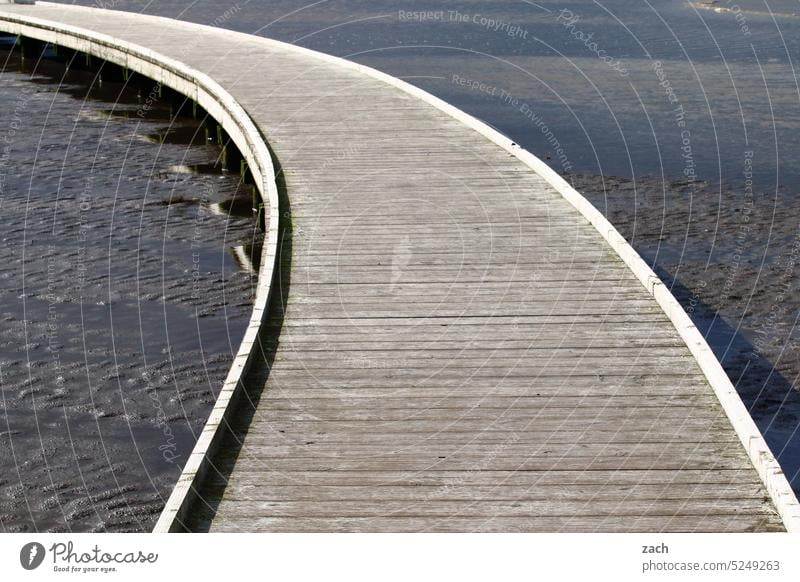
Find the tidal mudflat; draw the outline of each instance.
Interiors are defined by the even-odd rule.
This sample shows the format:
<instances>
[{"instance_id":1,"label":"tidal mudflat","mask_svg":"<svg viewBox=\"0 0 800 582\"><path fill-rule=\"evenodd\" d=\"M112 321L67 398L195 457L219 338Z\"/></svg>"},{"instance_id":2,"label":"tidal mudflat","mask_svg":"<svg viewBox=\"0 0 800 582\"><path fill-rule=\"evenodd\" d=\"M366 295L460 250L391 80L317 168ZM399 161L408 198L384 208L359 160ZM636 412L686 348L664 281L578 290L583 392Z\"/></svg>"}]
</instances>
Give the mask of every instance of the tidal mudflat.
<instances>
[{"instance_id":1,"label":"tidal mudflat","mask_svg":"<svg viewBox=\"0 0 800 582\"><path fill-rule=\"evenodd\" d=\"M236 262L260 235L251 216L230 214L231 201L250 197L249 186L240 184L239 174L223 172L216 163L221 149L208 143L200 121L174 116L176 104L160 96L157 85L125 86L83 71L66 74L62 64L20 58L18 53L0 52L0 136L4 147L0 163L2 223L0 262L2 337L0 341L0 531L147 531L152 527L209 412L236 351L251 309L254 275Z\"/></svg>"}]
</instances>

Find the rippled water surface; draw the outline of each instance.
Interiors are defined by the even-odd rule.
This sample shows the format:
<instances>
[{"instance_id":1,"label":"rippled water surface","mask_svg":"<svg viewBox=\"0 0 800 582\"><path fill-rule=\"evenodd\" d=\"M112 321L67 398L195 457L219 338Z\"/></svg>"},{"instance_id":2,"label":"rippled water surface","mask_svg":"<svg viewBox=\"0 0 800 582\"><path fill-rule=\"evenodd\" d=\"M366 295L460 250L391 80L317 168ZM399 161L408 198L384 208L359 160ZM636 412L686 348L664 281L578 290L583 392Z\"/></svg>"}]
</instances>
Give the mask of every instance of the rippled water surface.
<instances>
[{"instance_id":1,"label":"rippled water surface","mask_svg":"<svg viewBox=\"0 0 800 582\"><path fill-rule=\"evenodd\" d=\"M192 165L213 166L220 149L205 144L205 130L191 118L171 119L170 104L162 98L144 105L153 87L129 88L79 72L63 77L62 65L19 60L19 55L0 51L0 107L2 242L0 246L0 319L0 383L3 413L0 424L0 531L67 530L149 530L183 464L219 390L246 324L251 302L251 275L234 263L235 246L248 244L254 235L252 219L226 216L213 205L237 196L238 175L192 172Z\"/></svg>"},{"instance_id":2,"label":"rippled water surface","mask_svg":"<svg viewBox=\"0 0 800 582\"><path fill-rule=\"evenodd\" d=\"M114 0L114 8L168 16L268 36L356 60L409 80L497 127L565 175L600 208L670 284L699 327L703 329L796 488L800 490L800 407L796 387L800 369L798 266L800 262L800 131L800 89L794 65L800 61L800 26L796 1L612 0L399 1L201 0ZM53 88L39 86L29 101L28 129L14 147L21 165L38 152L41 160L56 159L50 167L36 163L34 181L21 169L17 180L47 212L26 212L26 202L3 195L3 209L13 218L6 236L21 240L13 259L23 261L22 250L48 228L67 228L53 222L51 192L58 192L65 151L88 157L80 166L108 176L92 180L93 201L104 187L137 190L130 203L91 212L102 234L83 250L55 249L56 258L65 252L97 255L96 267L126 268L139 256L130 249L144 239L154 249L163 238L179 236L171 221L184 217L189 223L220 224L199 205L143 206L142 198L164 199L173 188L192 201L207 178L168 172L184 156L207 157L205 149L165 146L155 155L149 145L119 168L123 155L101 149L104 160L70 146L71 122L42 136L42 117L51 106ZM221 281L244 291L247 278L221 264L232 235L209 244L208 259L219 263L218 280L208 280L209 317L198 320L223 331L201 336L222 345L218 363L207 357L177 368L188 378L202 377L203 383L177 382L164 402L180 441L189 443L216 386L207 367L222 375L228 346ZM186 255L166 244L169 267L160 272L161 255L130 280L120 280L120 286L145 285L139 296L161 301L153 286L185 285ZM158 504L155 494L169 479L141 488L140 467L164 465L155 445L161 438L155 424L144 421L136 426L152 437L150 456L126 466L136 494L147 498L153 512ZM18 410L29 410L51 355L42 350L28 380L4 363L3 378L15 376ZM29 343L18 307L3 344L24 367ZM84 131L123 135L154 130L92 116L78 126ZM142 318L142 329L154 329L152 345L180 347L161 313ZM144 387L127 388L101 367L117 396L140 393L142 418L154 415ZM6 260L3 275L16 305L23 297L21 266ZM5 74L0 96L10 107L27 84L21 76ZM100 328L118 318L113 301L86 310ZM200 402L188 422L181 420L180 391ZM22 499L18 476L5 477L4 491L18 492L4 507L16 507ZM49 251L46 244L35 251L40 287L44 284ZM55 483L40 516L61 516ZM52 404L47 421L65 428L63 407ZM37 451L35 475L46 475L47 446ZM80 220L79 206L65 204L55 216ZM123 421L112 445L131 443L131 434ZM136 227L124 226L110 211L136 214ZM72 172L72 201L88 186ZM244 313L245 296L227 304L228 313ZM246 238L247 225L232 221L228 229ZM197 332L188 336L187 355L198 349ZM134 237L110 243L118 228ZM169 362L167 357L154 347L155 362ZM80 361L84 348L77 346L73 355ZM63 107L81 108L68 99ZM109 106L90 104L95 111Z\"/></svg>"}]
</instances>

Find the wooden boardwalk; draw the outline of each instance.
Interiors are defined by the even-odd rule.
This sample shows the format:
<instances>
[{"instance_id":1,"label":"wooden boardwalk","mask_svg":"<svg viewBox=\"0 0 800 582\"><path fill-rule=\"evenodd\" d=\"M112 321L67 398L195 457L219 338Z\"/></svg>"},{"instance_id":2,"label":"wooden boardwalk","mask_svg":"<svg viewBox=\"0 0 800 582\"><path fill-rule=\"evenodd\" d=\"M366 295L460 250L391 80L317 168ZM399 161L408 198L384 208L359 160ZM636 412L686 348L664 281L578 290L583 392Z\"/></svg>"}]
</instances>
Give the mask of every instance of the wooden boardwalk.
<instances>
[{"instance_id":1,"label":"wooden boardwalk","mask_svg":"<svg viewBox=\"0 0 800 582\"><path fill-rule=\"evenodd\" d=\"M0 13L34 17L86 28L152 49L211 76L241 104L264 135L282 169L285 194L280 211L290 228L281 245L277 290L262 335L266 355L251 373L250 400L239 407L225 445L186 524L189 529L219 531L759 531L784 529L775 504L703 371L663 309L591 223L542 176L514 155L438 107L364 72L249 36L133 14L39 5L0 7Z\"/></svg>"}]
</instances>

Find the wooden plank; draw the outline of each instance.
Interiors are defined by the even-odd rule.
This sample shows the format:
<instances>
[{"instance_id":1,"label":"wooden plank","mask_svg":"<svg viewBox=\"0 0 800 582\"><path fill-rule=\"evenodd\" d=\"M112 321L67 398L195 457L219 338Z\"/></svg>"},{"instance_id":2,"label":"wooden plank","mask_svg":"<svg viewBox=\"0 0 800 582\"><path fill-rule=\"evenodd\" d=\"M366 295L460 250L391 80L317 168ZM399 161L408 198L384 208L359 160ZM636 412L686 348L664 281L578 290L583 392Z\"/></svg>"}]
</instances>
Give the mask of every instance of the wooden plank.
<instances>
[{"instance_id":1,"label":"wooden plank","mask_svg":"<svg viewBox=\"0 0 800 582\"><path fill-rule=\"evenodd\" d=\"M376 397L363 395L352 397L342 394L329 393L325 397L311 396L304 394L302 396L268 391L262 398L270 401L269 407L273 410L291 410L297 408L317 409L336 405L346 408L356 407L360 409L426 409L443 405L453 409L466 410L477 407L505 410L512 408L568 408L585 407L597 410L627 408L649 408L662 409L668 407L681 407L706 409L715 408L717 404L713 397L706 394L695 394L643 395L639 393L622 395L582 396L565 395L547 396L534 395L514 396L506 396L489 393L471 397L462 395L458 393L435 397L420 391L413 397L404 396L399 397L390 393Z\"/></svg>"},{"instance_id":2,"label":"wooden plank","mask_svg":"<svg viewBox=\"0 0 800 582\"><path fill-rule=\"evenodd\" d=\"M456 433L461 435L462 442L467 443L474 439L476 433L497 433L509 436L509 441L513 442L515 435L524 432L531 432L531 438L540 437L542 442L561 442L559 435L572 432L582 434L585 441L602 442L605 436L616 431L627 434L641 434L659 421L669 422L673 429L673 433L666 432L662 444L665 450L669 448L669 443L681 438L684 429L689 433L692 429L714 431L715 438L730 442L736 441L725 436L724 415L693 418L657 417L642 418L637 412L615 418L588 418L584 415L575 415L545 418L534 418L530 416L477 418L441 418L433 420L429 418L405 419L333 419L322 416L315 419L282 419L266 418L259 412L257 418L245 424L234 424L233 428L239 430L241 435L255 442L261 433L273 437L279 434L292 436L297 440L313 441L323 436L344 434L362 440L376 434L434 435ZM495 449L487 446L487 453L496 453ZM713 421L719 421L723 426L716 426ZM541 434L548 431L551 437Z\"/></svg>"},{"instance_id":3,"label":"wooden plank","mask_svg":"<svg viewBox=\"0 0 800 582\"><path fill-rule=\"evenodd\" d=\"M272 486L267 492L261 483L251 480L248 484L220 484L212 491L230 502L245 503L249 501L271 502L312 502L316 501L379 502L385 501L415 503L425 503L442 498L464 501L501 501L546 502L552 500L586 506L595 502L625 503L632 499L656 504L661 501L685 501L690 499L712 502L718 500L729 502L751 499L759 495L759 483L741 484L700 484L678 485L673 484L651 485L593 485L566 487L564 483L547 486L538 484L518 485L464 485L457 482L449 486L392 485L372 486L332 486L294 485Z\"/></svg>"},{"instance_id":4,"label":"wooden plank","mask_svg":"<svg viewBox=\"0 0 800 582\"><path fill-rule=\"evenodd\" d=\"M762 516L701 514L689 516L677 516L669 515L649 517L638 516L622 517L617 515L609 516L553 517L490 517L479 519L472 517L421 518L417 517L351 518L285 518L242 516L235 521L211 520L211 513L200 509L197 519L197 529L201 531L224 532L248 531L253 532L367 532L380 533L450 532L517 533L556 532L566 533L599 532L645 533L649 532L696 533L709 533L713 532L740 533L762 531L780 531L780 527Z\"/></svg>"},{"instance_id":5,"label":"wooden plank","mask_svg":"<svg viewBox=\"0 0 800 582\"><path fill-rule=\"evenodd\" d=\"M320 471L385 471L389 470L424 471L434 468L446 471L469 471L487 460L485 456L460 457L441 459L437 456L425 457L420 454L403 456L393 455L374 456L362 459L348 458L327 458L319 456L270 458L262 455L257 451L245 451L235 465L223 458L214 463L222 471L236 470L236 474L250 472L255 467L265 470L284 472L301 470ZM489 467L482 467L481 470L516 471L603 470L646 470L657 467L667 470L681 470L692 469L710 471L736 469L749 472L751 465L746 458L720 458L712 460L695 456L687 458L676 455L665 459L649 457L636 457L624 458L610 457L596 458L578 457L556 458L501 457L495 458Z\"/></svg>"},{"instance_id":6,"label":"wooden plank","mask_svg":"<svg viewBox=\"0 0 800 582\"><path fill-rule=\"evenodd\" d=\"M383 500L377 501L360 500L356 501L321 501L279 502L250 499L243 501L225 499L231 515L245 517L261 516L273 518L288 517L347 518L370 517L419 517L442 518L469 515L476 519L485 519L509 517L551 517L614 516L618 518L635 517L668 516L673 517L707 515L761 515L769 503L768 498L710 499L668 499L633 501L629 499L608 501L594 499L566 500L556 497L543 501L533 500L495 501L482 499L456 500L439 500L435 503L422 500L415 502Z\"/></svg>"},{"instance_id":7,"label":"wooden plank","mask_svg":"<svg viewBox=\"0 0 800 582\"><path fill-rule=\"evenodd\" d=\"M541 452L544 457L561 456L588 457L590 452L608 456L613 452L618 456L625 456L618 451L626 447L632 457L643 451L652 451L660 446L662 453L676 455L686 451L709 450L714 454L721 454L718 449L728 449L735 440L725 434L724 426L719 422L687 422L685 426L678 424L673 432L652 430L642 425L615 432L610 425L597 429L579 429L578 423L572 422L563 427L550 423L531 423L526 426L512 422L487 425L484 435L475 435L476 422L446 422L438 431L418 421L407 434L400 432L400 423L373 423L374 429L371 433L364 424L351 428L349 423L313 423L305 425L308 431L302 436L287 430L287 423L262 423L246 433L249 446L280 450L282 455L302 456L317 455L344 459L363 450L361 457L413 453L415 449L423 449L426 456L436 452L435 458L452 456L493 458L501 455L533 458ZM402 456L395 456L400 464ZM334 447L338 447L338 451L330 451Z\"/></svg>"},{"instance_id":8,"label":"wooden plank","mask_svg":"<svg viewBox=\"0 0 800 582\"><path fill-rule=\"evenodd\" d=\"M210 75L234 96L264 133L282 167L287 193L284 221L291 224L290 239L281 257L279 288L286 292L261 331L269 361L254 371L241 414L233 422L230 446L221 452L190 527L223 531L756 531L780 529L780 521L754 469L702 372L667 316L591 224L529 166L446 113L372 77L245 36L131 15L43 5L6 9L91 28L151 48Z\"/></svg>"},{"instance_id":9,"label":"wooden plank","mask_svg":"<svg viewBox=\"0 0 800 582\"><path fill-rule=\"evenodd\" d=\"M756 476L748 481L739 482L732 479L740 472L735 469L710 471L689 469L667 470L657 468L646 470L600 470L592 469L548 471L487 471L475 470L466 472L439 470L430 470L413 472L393 470L387 471L317 471L303 470L280 472L255 467L237 477L236 483L274 487L288 486L335 487L346 487L365 488L403 485L413 487L431 487L439 489L456 486L494 487L507 486L555 487L620 486L633 488L652 485L664 488L675 486L711 486L721 491L729 487L748 484L757 488L760 482ZM216 474L209 479L209 485L216 487L230 483L226 477Z\"/></svg>"}]
</instances>

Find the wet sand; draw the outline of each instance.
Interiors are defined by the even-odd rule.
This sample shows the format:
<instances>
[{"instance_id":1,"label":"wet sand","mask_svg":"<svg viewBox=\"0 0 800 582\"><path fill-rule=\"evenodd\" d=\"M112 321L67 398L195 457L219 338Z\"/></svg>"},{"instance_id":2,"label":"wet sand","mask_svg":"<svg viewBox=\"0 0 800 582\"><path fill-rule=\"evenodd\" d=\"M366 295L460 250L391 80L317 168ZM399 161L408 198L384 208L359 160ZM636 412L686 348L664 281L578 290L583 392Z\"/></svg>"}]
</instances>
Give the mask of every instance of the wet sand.
<instances>
[{"instance_id":1,"label":"wet sand","mask_svg":"<svg viewBox=\"0 0 800 582\"><path fill-rule=\"evenodd\" d=\"M203 128L194 119L172 119L166 98L145 107L148 87L121 91L122 85L105 81L98 87L90 73L75 73L62 80L62 65L43 64L31 81L33 62L30 58L20 72L18 55L0 52L6 70L0 74L0 139L10 141L2 161L0 280L2 333L0 341L0 531L150 531L207 416L224 379L249 316L254 275L236 265L234 248L259 238L250 215L229 217L211 206L239 195L250 196L249 186L239 186L239 174L224 174L214 167L220 148L206 144Z\"/></svg>"}]
</instances>

